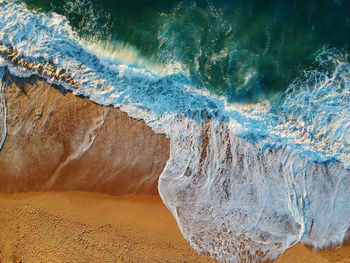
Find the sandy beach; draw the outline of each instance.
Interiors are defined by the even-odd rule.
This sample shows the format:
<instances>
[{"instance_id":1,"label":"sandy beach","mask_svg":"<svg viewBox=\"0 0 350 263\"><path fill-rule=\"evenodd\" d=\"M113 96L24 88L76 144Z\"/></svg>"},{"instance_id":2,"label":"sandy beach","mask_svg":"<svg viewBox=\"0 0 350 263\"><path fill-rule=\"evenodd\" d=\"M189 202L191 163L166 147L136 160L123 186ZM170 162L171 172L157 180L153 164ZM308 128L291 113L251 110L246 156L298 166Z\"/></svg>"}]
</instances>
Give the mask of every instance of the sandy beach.
<instances>
[{"instance_id":1,"label":"sandy beach","mask_svg":"<svg viewBox=\"0 0 350 263\"><path fill-rule=\"evenodd\" d=\"M166 1L76 0L0 0L0 263L69 263L152 262L299 263L350 263L350 0L298 1L268 1L170 0Z\"/></svg>"},{"instance_id":2,"label":"sandy beach","mask_svg":"<svg viewBox=\"0 0 350 263\"><path fill-rule=\"evenodd\" d=\"M13 77L8 80L11 86L7 94L9 113L7 123L9 130L6 141L0 157L0 187L3 192L0 196L0 263L21 262L206 262L216 262L205 255L199 255L187 242L183 237L174 218L156 193L158 178L169 157L169 140L163 135L156 134L141 121L136 121L116 109L103 107L68 93L61 94L59 87L54 88L42 80L35 78L25 80ZM298 244L285 252L276 262L282 263L329 262L350 263L350 246L346 245L337 250L313 252L311 248ZM37 111L38 102L46 106ZM75 144L83 145L83 149L73 147ZM95 119L101 119L101 123L97 125Z\"/></svg>"},{"instance_id":3,"label":"sandy beach","mask_svg":"<svg viewBox=\"0 0 350 263\"><path fill-rule=\"evenodd\" d=\"M44 193L26 193L14 195L0 195L0 262L52 262L215 262L204 255L200 255L193 249L189 245L182 236L172 215L163 204L158 195L142 195L118 197L107 195L82 192L46 192ZM314 253L311 249L299 244L288 250L277 262L282 263L293 262L297 263L306 262L350 262L350 246L344 246L338 250Z\"/></svg>"},{"instance_id":4,"label":"sandy beach","mask_svg":"<svg viewBox=\"0 0 350 263\"><path fill-rule=\"evenodd\" d=\"M209 262L206 257L198 255L186 242L177 228L176 223L169 211L163 205L158 195L115 197L106 195L76 192L61 193L56 192L38 193L21 194L14 196L1 195L0 202L0 262L5 263L19 260L23 262Z\"/></svg>"}]
</instances>

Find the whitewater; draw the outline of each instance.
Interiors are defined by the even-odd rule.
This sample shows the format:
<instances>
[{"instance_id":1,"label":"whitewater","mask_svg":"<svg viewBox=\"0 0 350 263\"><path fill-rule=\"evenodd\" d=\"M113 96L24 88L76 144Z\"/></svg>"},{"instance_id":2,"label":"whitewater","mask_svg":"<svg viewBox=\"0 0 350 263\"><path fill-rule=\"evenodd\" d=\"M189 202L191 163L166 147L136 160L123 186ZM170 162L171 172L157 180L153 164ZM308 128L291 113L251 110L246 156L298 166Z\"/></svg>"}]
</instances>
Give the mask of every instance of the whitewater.
<instances>
[{"instance_id":1,"label":"whitewater","mask_svg":"<svg viewBox=\"0 0 350 263\"><path fill-rule=\"evenodd\" d=\"M305 70L303 76L295 79L278 101L270 106L268 101L252 104L230 104L226 100L200 88L188 75L178 70L159 75L146 68L113 62L100 55L74 32L66 18L54 13L40 13L27 9L23 3L0 0L0 66L2 71L6 68L14 75L24 77L35 75L45 78L49 83L60 85L78 96L84 96L101 105L117 107L134 119L143 119L156 133L165 134L171 141L170 158L159 179L159 192L163 201L175 218L183 235L197 251L207 253L223 262L256 262L276 258L299 241L319 249L329 246L339 246L349 234L350 215L350 67L348 55L342 51L325 47L316 58L317 70ZM6 142L6 102L3 95L6 90L3 84L0 89L1 145Z\"/></svg>"}]
</instances>

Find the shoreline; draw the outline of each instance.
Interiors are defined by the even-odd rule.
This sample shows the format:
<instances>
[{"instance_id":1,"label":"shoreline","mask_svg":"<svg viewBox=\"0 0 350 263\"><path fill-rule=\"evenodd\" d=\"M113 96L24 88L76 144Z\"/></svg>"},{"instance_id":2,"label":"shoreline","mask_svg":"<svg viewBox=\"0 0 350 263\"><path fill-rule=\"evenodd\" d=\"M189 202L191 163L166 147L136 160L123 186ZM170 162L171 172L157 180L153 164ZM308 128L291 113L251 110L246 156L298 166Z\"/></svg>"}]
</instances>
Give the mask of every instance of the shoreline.
<instances>
[{"instance_id":1,"label":"shoreline","mask_svg":"<svg viewBox=\"0 0 350 263\"><path fill-rule=\"evenodd\" d=\"M34 191L74 191L97 192L104 194L120 195L137 194L158 194L158 179L169 158L170 152L170 140L163 135L157 134L143 121L133 119L125 113L118 109L99 105L86 98L82 98L64 90L60 87L49 84L42 78L34 76L28 78L14 77L7 69L3 80L7 86L4 96L6 100L7 118L7 136L0 155L0 192L11 193Z\"/></svg>"},{"instance_id":2,"label":"shoreline","mask_svg":"<svg viewBox=\"0 0 350 263\"><path fill-rule=\"evenodd\" d=\"M157 134L143 121L136 120L119 110L111 107L105 107L62 90L39 77L21 78L12 76L8 79L9 87L5 94L7 99L9 132L0 156L0 186L3 193L24 192L12 195L0 194L0 223L4 222L0 232L0 262L12 262L17 259L26 262L115 262L193 262L215 262L207 257L198 255L183 238L173 217L157 194L157 181L169 158L170 152L170 140L164 135ZM285 252L276 262L282 263L323 262L350 262L350 249L348 245L333 251L322 251L315 253L299 243ZM84 192L52 192L54 191L86 191ZM142 196L129 196L136 193ZM27 191L39 191L34 193L27 193Z\"/></svg>"},{"instance_id":3,"label":"shoreline","mask_svg":"<svg viewBox=\"0 0 350 263\"><path fill-rule=\"evenodd\" d=\"M30 192L32 193L6 194L0 194L0 255L0 262L10 262L21 259L23 263L30 262L149 262L217 262L204 255L199 255L185 240L182 236L174 218L162 202L159 195L145 195L113 196L104 194L84 192ZM313 252L311 248L307 248L299 243L285 252L276 262L281 263L291 262L295 263L310 262L340 262L345 263L350 262L350 246L347 244L336 250Z\"/></svg>"}]
</instances>

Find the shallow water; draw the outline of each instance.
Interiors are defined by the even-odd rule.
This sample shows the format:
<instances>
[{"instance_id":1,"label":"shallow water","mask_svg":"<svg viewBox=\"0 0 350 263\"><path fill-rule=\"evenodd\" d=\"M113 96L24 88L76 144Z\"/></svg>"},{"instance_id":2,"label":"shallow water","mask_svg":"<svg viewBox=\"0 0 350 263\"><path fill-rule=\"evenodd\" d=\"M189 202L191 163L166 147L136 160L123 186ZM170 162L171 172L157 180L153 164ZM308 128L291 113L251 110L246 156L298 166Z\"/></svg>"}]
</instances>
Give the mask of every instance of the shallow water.
<instances>
[{"instance_id":1,"label":"shallow water","mask_svg":"<svg viewBox=\"0 0 350 263\"><path fill-rule=\"evenodd\" d=\"M156 133L164 133L171 140L171 156L159 180L159 191L164 202L174 215L185 238L199 251L208 252L219 260L233 262L276 258L287 248L301 241L319 248L342 242L350 223L350 94L350 67L348 54L349 30L347 19L348 3L338 1L270 2L262 6L258 1L216 2L157 2L137 1L126 4L96 1L26 1L26 5L19 2L0 1L0 18L1 66L9 69L12 74L24 76L35 74L46 78L48 82L58 84L99 104L117 107L137 119L143 119ZM64 70L67 77L57 77ZM14 49L18 54L9 56Z\"/></svg>"}]
</instances>

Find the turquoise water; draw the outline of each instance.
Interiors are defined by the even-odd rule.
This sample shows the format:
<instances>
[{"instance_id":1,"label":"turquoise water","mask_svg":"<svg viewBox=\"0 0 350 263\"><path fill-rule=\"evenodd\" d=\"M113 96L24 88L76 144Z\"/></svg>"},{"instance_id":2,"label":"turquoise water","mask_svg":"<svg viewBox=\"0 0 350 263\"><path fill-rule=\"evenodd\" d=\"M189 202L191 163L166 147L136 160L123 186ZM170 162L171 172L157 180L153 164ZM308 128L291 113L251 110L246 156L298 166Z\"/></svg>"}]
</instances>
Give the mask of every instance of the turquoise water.
<instances>
[{"instance_id":1,"label":"turquoise water","mask_svg":"<svg viewBox=\"0 0 350 263\"><path fill-rule=\"evenodd\" d=\"M178 1L136 0L130 1L92 0L69 1L65 0L25 0L26 4L31 8L43 11L53 11L66 17L76 32L89 43L97 43L101 48L110 50L127 48L129 52L119 52L117 59L141 66L156 65L164 66L174 62L180 63L182 71L187 72L198 85L215 93L224 96L231 102L254 102L266 99L274 100L280 92L286 90L289 84L305 70L315 69L314 60L321 48L328 47L348 52L350 40L350 2L325 0L317 1L262 1L258 0L238 1Z\"/></svg>"},{"instance_id":2,"label":"turquoise water","mask_svg":"<svg viewBox=\"0 0 350 263\"><path fill-rule=\"evenodd\" d=\"M166 135L170 142L170 157L158 181L159 195L173 214L183 235L197 251L208 253L221 262L260 262L278 257L288 248L300 241L317 249L329 246L339 246L350 234L350 81L348 4L340 1L274 2L243 1L239 2L133 2L123 3L95 1L27 1L27 5L20 1L0 0L0 73L8 70L11 74L24 78L34 75L70 91L75 95L87 97L97 104L118 108L134 119L142 119L154 132ZM2 141L6 144L7 126L7 109L4 94L14 88L2 86L0 100L0 126Z\"/></svg>"}]
</instances>

